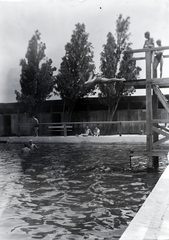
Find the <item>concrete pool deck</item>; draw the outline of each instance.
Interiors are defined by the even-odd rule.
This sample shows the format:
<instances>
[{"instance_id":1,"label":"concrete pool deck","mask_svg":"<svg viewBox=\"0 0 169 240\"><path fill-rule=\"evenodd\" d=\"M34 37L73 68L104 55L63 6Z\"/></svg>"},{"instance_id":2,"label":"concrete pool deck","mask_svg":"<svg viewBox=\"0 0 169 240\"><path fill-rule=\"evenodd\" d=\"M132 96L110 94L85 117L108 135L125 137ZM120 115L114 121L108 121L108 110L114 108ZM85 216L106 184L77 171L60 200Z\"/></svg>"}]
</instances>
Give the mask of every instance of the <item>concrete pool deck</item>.
<instances>
[{"instance_id":1,"label":"concrete pool deck","mask_svg":"<svg viewBox=\"0 0 169 240\"><path fill-rule=\"evenodd\" d=\"M1 136L0 141L6 140L4 139L8 140L9 143L23 143L27 142L31 139L36 143L77 143L82 142L101 143L121 143L140 144L138 143L145 144L146 142L146 135L121 135L123 136L115 135L112 135L108 136L101 136L97 137L89 136L85 137L81 136L66 136L68 137L60 136L44 136L34 137L30 136L10 137L2 137Z\"/></svg>"},{"instance_id":2,"label":"concrete pool deck","mask_svg":"<svg viewBox=\"0 0 169 240\"><path fill-rule=\"evenodd\" d=\"M167 167L163 173L152 191L145 201L144 203L138 212L130 223L128 227L123 234L120 239L121 240L168 240L169 238L169 166L167 166Z\"/></svg>"}]
</instances>

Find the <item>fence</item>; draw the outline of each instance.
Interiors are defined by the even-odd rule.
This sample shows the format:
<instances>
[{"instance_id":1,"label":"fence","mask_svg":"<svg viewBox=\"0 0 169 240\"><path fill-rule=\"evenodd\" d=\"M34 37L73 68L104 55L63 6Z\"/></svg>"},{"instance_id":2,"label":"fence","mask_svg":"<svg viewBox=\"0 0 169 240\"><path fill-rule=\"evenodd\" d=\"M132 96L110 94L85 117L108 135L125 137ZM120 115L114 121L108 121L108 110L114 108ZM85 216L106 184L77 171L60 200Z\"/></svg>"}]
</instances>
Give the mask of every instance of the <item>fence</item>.
<instances>
[{"instance_id":1,"label":"fence","mask_svg":"<svg viewBox=\"0 0 169 240\"><path fill-rule=\"evenodd\" d=\"M84 111L78 112L73 114L72 122L66 123L65 124L72 126L67 133L68 136L82 133L87 125L92 129L97 125L101 131L101 135L112 135L121 133L122 134L146 134L146 122L145 124L146 116L146 109L125 109L123 110L117 110L114 120L109 122L105 121L107 116L105 110L95 111L90 111L88 112ZM1 122L0 131L0 135L5 135L10 134L9 135L31 136L33 131L33 126L32 119L27 116L28 115L22 114L13 114L9 115L10 119L9 126L6 127L7 124L5 120L3 115L0 115L0 124ZM61 136L65 135L63 126L64 122L58 121L53 118L53 113L38 113L37 117L40 123L39 128L39 136L53 136L58 135L56 136ZM164 109L159 109L159 118L168 121L169 115ZM6 132L7 127L10 128L10 133ZM59 126L56 128L52 130L52 126ZM51 126L51 128L48 127Z\"/></svg>"},{"instance_id":2,"label":"fence","mask_svg":"<svg viewBox=\"0 0 169 240\"><path fill-rule=\"evenodd\" d=\"M92 132L96 126L100 129L101 133L101 135L110 135L119 134L120 136L123 134L129 134L127 133L134 134L145 134L145 125L146 121L97 121L93 122L73 122L53 123L41 123L39 127L39 134L43 136L49 136L47 135L54 136L66 136L77 135L83 133L86 127L88 125Z\"/></svg>"}]
</instances>

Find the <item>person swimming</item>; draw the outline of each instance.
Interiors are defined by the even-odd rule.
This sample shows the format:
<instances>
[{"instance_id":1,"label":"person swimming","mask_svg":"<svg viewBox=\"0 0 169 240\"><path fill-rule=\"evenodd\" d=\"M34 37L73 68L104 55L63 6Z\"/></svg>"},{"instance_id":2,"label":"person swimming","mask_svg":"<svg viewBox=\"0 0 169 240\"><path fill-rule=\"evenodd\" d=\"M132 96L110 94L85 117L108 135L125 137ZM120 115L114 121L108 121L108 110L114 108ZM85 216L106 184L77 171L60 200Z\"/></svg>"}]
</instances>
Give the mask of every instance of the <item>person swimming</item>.
<instances>
[{"instance_id":1,"label":"person swimming","mask_svg":"<svg viewBox=\"0 0 169 240\"><path fill-rule=\"evenodd\" d=\"M38 146L37 145L33 143L32 139L31 138L28 144L28 147L32 150L36 148L38 148Z\"/></svg>"},{"instance_id":2,"label":"person swimming","mask_svg":"<svg viewBox=\"0 0 169 240\"><path fill-rule=\"evenodd\" d=\"M31 150L28 146L29 145L25 143L24 146L21 151L23 155L27 156L28 155L30 154Z\"/></svg>"}]
</instances>

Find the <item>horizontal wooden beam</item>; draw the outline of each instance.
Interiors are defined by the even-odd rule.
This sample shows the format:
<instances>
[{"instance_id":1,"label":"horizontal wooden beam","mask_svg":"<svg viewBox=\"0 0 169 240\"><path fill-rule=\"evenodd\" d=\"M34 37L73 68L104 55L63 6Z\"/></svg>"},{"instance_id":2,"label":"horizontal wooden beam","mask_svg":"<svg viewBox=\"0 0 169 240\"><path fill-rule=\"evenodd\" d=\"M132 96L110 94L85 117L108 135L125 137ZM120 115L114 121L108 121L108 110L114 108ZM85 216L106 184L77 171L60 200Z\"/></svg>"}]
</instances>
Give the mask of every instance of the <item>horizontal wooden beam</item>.
<instances>
[{"instance_id":1,"label":"horizontal wooden beam","mask_svg":"<svg viewBox=\"0 0 169 240\"><path fill-rule=\"evenodd\" d=\"M151 80L150 79L150 83L153 85L164 86L169 86L169 78L155 78Z\"/></svg>"},{"instance_id":2,"label":"horizontal wooden beam","mask_svg":"<svg viewBox=\"0 0 169 240\"><path fill-rule=\"evenodd\" d=\"M152 156L166 157L168 155L168 151L164 150L166 151L152 151Z\"/></svg>"},{"instance_id":3,"label":"horizontal wooden beam","mask_svg":"<svg viewBox=\"0 0 169 240\"><path fill-rule=\"evenodd\" d=\"M47 128L52 129L63 129L65 127L63 126L50 126ZM64 126L67 128L72 128L74 126Z\"/></svg>"},{"instance_id":4,"label":"horizontal wooden beam","mask_svg":"<svg viewBox=\"0 0 169 240\"><path fill-rule=\"evenodd\" d=\"M153 119L152 122L155 123L169 123L169 120L167 119Z\"/></svg>"},{"instance_id":5,"label":"horizontal wooden beam","mask_svg":"<svg viewBox=\"0 0 169 240\"><path fill-rule=\"evenodd\" d=\"M125 82L124 82L126 86L134 86L136 88L145 88L146 86L146 79L139 79L135 80L129 80Z\"/></svg>"},{"instance_id":6,"label":"horizontal wooden beam","mask_svg":"<svg viewBox=\"0 0 169 240\"><path fill-rule=\"evenodd\" d=\"M154 51L169 50L169 46L163 46L163 47L145 48L141 49L129 50L125 51L125 53L138 53L143 52Z\"/></svg>"},{"instance_id":7,"label":"horizontal wooden beam","mask_svg":"<svg viewBox=\"0 0 169 240\"><path fill-rule=\"evenodd\" d=\"M71 125L86 124L84 125L99 124L127 124L138 123L138 124L142 123L146 123L146 120L137 121L139 120L136 121L100 121L84 122L63 122L57 123L59 122L51 123L39 123L39 125L46 125L44 126L48 125L47 126L49 125L51 127L54 125L63 126L64 123L66 126L71 124Z\"/></svg>"},{"instance_id":8,"label":"horizontal wooden beam","mask_svg":"<svg viewBox=\"0 0 169 240\"><path fill-rule=\"evenodd\" d=\"M142 121L104 121L90 122L65 122L65 124L72 124L70 125L77 124L89 124L87 125L94 124L125 124L136 123L140 124L138 123L146 123L146 121L144 120L140 120Z\"/></svg>"},{"instance_id":9,"label":"horizontal wooden beam","mask_svg":"<svg viewBox=\"0 0 169 240\"><path fill-rule=\"evenodd\" d=\"M145 57L135 57L130 60L131 61L144 60L145 60ZM169 58L169 55L163 55L163 58Z\"/></svg>"},{"instance_id":10,"label":"horizontal wooden beam","mask_svg":"<svg viewBox=\"0 0 169 240\"><path fill-rule=\"evenodd\" d=\"M134 57L136 58L132 58L128 61L134 61L141 60L145 60L145 57Z\"/></svg>"},{"instance_id":11,"label":"horizontal wooden beam","mask_svg":"<svg viewBox=\"0 0 169 240\"><path fill-rule=\"evenodd\" d=\"M165 156L165 158L168 154L169 150L165 150L157 149L156 150L152 150L152 156Z\"/></svg>"},{"instance_id":12,"label":"horizontal wooden beam","mask_svg":"<svg viewBox=\"0 0 169 240\"><path fill-rule=\"evenodd\" d=\"M165 149L155 149L157 150L152 150L152 152L144 151L134 151L129 153L129 155L130 157L135 156L151 156L149 155L154 156L167 156L169 151L169 150Z\"/></svg>"},{"instance_id":13,"label":"horizontal wooden beam","mask_svg":"<svg viewBox=\"0 0 169 240\"><path fill-rule=\"evenodd\" d=\"M169 78L155 78L153 79L152 79L148 81L145 80L147 79L145 79L129 80L125 82L125 85L128 86L133 86L137 89L143 89L145 88L147 83L149 84L150 83L153 85L157 85L161 88L165 88L169 87Z\"/></svg>"}]
</instances>

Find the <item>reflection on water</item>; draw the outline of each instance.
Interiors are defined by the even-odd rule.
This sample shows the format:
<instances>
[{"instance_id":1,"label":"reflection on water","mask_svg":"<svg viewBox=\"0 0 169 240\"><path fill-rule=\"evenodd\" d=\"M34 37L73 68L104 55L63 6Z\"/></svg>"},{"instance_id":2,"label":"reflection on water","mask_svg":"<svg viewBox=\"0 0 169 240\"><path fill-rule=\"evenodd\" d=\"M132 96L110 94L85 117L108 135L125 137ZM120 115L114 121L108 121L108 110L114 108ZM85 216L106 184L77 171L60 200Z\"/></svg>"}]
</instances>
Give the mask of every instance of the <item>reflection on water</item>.
<instances>
[{"instance_id":1,"label":"reflection on water","mask_svg":"<svg viewBox=\"0 0 169 240\"><path fill-rule=\"evenodd\" d=\"M160 173L156 173L148 174L144 171L131 172L126 170L129 168L129 160L127 157L127 151L131 146L104 144L78 143L80 144L44 144L39 146L29 157L25 157L20 154L21 144L0 144L0 150L1 154L0 159L0 185L1 189L0 200L1 204L0 213L0 239L6 240L39 239L51 240L60 239L68 240L81 239L118 239L142 204L158 179L162 171L165 167L165 163L162 164ZM133 167L139 169L147 163L143 157L141 166L138 158L134 160Z\"/></svg>"}]
</instances>

